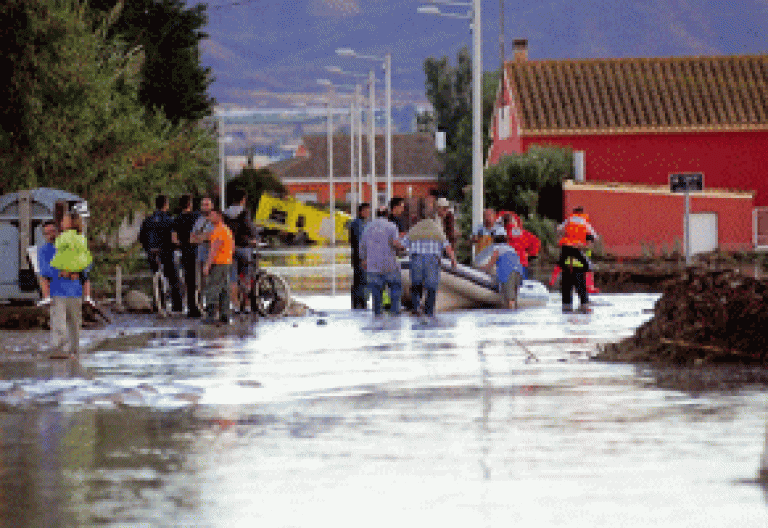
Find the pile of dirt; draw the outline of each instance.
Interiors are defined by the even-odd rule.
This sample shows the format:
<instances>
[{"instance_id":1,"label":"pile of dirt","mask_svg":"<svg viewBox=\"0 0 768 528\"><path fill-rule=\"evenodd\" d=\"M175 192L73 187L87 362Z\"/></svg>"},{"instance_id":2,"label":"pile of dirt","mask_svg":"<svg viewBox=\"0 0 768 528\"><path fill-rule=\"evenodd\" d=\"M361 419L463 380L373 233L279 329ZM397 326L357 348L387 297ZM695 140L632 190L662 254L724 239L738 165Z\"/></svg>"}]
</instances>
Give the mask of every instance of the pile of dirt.
<instances>
[{"instance_id":1,"label":"pile of dirt","mask_svg":"<svg viewBox=\"0 0 768 528\"><path fill-rule=\"evenodd\" d=\"M665 284L662 295L654 309L654 317L637 329L633 337L602 347L596 359L607 361L642 362L661 363L677 365L724 364L768 365L768 281L752 279L732 270L714 270L689 268Z\"/></svg>"},{"instance_id":2,"label":"pile of dirt","mask_svg":"<svg viewBox=\"0 0 768 528\"><path fill-rule=\"evenodd\" d=\"M45 306L41 307L34 305L18 305L11 304L7 305L0 305L0 329L18 330L41 329L48 329L50 320L50 306ZM98 327L109 321L109 316L105 311L100 308L83 303L83 328L89 328Z\"/></svg>"}]
</instances>

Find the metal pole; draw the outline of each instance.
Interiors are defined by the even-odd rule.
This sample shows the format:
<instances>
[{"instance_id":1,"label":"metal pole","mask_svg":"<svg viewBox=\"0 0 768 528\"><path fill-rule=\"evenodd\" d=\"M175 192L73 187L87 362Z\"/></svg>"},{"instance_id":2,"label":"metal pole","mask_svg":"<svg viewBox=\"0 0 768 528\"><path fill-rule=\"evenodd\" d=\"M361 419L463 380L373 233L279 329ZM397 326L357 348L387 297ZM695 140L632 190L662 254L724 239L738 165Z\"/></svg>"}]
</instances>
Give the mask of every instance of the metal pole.
<instances>
[{"instance_id":1,"label":"metal pole","mask_svg":"<svg viewBox=\"0 0 768 528\"><path fill-rule=\"evenodd\" d=\"M356 86L355 98L358 106L357 118L358 122L357 139L358 144L357 153L358 157L357 168L357 190L360 203L361 202L365 201L363 191L363 164L362 151L363 129L363 104L361 87L358 83Z\"/></svg>"},{"instance_id":2,"label":"metal pole","mask_svg":"<svg viewBox=\"0 0 768 528\"><path fill-rule=\"evenodd\" d=\"M481 88L482 74L481 23L480 0L473 0L472 32L473 38L472 83L472 135L472 225L473 229L482 223L482 213L484 201L483 166L482 151L482 95Z\"/></svg>"},{"instance_id":3,"label":"metal pole","mask_svg":"<svg viewBox=\"0 0 768 528\"><path fill-rule=\"evenodd\" d=\"M376 171L375 164L375 80L374 71L370 69L369 76L370 119L369 128L369 149L370 165L369 182L371 193L371 210L375 212L378 206L377 201Z\"/></svg>"},{"instance_id":4,"label":"metal pole","mask_svg":"<svg viewBox=\"0 0 768 528\"><path fill-rule=\"evenodd\" d=\"M220 185L220 203L221 211L224 211L226 205L225 202L225 163L224 154L223 118L219 118L219 132L218 136L219 142L219 157L220 179L219 181Z\"/></svg>"},{"instance_id":5,"label":"metal pole","mask_svg":"<svg viewBox=\"0 0 768 528\"><path fill-rule=\"evenodd\" d=\"M329 182L329 198L330 208L331 230L332 287L332 295L336 295L335 251L335 244L336 240L335 233L335 201L334 188L333 165L333 130L331 100L331 89L329 88L327 104L327 122L328 156Z\"/></svg>"},{"instance_id":6,"label":"metal pole","mask_svg":"<svg viewBox=\"0 0 768 528\"><path fill-rule=\"evenodd\" d=\"M356 111L355 107L356 103L356 97L350 104L350 186L351 213L354 218L358 202L355 186L355 160L356 156L355 151L355 129Z\"/></svg>"},{"instance_id":7,"label":"metal pole","mask_svg":"<svg viewBox=\"0 0 768 528\"><path fill-rule=\"evenodd\" d=\"M387 204L391 200L393 191L392 172L392 110L391 77L391 53L388 52L385 57L385 93L387 113L386 118L385 154L386 194Z\"/></svg>"},{"instance_id":8,"label":"metal pole","mask_svg":"<svg viewBox=\"0 0 768 528\"><path fill-rule=\"evenodd\" d=\"M690 194L688 186L688 182L686 182L685 199L684 224L684 228L685 262L687 267L690 263L690 226L689 222L690 206Z\"/></svg>"}]
</instances>

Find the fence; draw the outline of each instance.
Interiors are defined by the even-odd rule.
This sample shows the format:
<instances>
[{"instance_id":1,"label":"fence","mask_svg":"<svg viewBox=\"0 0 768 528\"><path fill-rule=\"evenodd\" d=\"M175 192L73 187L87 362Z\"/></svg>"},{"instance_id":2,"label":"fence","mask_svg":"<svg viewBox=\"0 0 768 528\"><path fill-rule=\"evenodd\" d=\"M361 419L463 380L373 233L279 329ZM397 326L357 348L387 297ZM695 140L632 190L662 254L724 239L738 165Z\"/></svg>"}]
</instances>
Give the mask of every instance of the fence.
<instances>
[{"instance_id":1,"label":"fence","mask_svg":"<svg viewBox=\"0 0 768 528\"><path fill-rule=\"evenodd\" d=\"M330 293L334 295L341 291L348 291L352 283L351 252L350 247L312 247L314 248L261 250L260 255L260 266L283 277L288 283L292 292L317 293Z\"/></svg>"},{"instance_id":2,"label":"fence","mask_svg":"<svg viewBox=\"0 0 768 528\"><path fill-rule=\"evenodd\" d=\"M334 294L349 290L352 282L351 249L347 247L321 247L274 249L260 250L259 255L259 266L282 276L288 284L292 292L307 293L327 293ZM110 291L114 291L117 300L129 288L137 288L148 292L151 285L151 274L144 267L145 258L141 255L137 257L140 262L138 266L132 266L133 270L138 267L142 271L126 274L119 265L114 268L114 278L110 276L104 277ZM111 269L107 273L111 275Z\"/></svg>"}]
</instances>

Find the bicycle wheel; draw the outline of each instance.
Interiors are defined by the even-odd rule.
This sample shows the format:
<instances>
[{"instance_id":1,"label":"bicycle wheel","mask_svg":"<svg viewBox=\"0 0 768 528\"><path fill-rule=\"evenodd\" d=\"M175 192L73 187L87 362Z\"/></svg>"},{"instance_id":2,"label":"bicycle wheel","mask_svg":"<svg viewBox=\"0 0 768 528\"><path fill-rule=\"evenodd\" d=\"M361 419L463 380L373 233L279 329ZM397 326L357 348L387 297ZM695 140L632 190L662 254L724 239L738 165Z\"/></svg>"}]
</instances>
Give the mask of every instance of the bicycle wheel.
<instances>
[{"instance_id":1,"label":"bicycle wheel","mask_svg":"<svg viewBox=\"0 0 768 528\"><path fill-rule=\"evenodd\" d=\"M253 307L261 316L274 315L280 315L286 310L290 296L290 291L288 286L284 279L278 275L267 273L261 273L257 279L252 300Z\"/></svg>"}]
</instances>

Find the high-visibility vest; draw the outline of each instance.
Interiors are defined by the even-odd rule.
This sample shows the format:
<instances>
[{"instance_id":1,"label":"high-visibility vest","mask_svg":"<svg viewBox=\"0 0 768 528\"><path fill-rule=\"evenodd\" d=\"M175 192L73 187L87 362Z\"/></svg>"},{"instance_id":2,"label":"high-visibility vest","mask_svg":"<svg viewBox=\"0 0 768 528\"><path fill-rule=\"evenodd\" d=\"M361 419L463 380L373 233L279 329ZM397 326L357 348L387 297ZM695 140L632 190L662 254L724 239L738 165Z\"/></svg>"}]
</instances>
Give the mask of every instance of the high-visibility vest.
<instances>
[{"instance_id":1,"label":"high-visibility vest","mask_svg":"<svg viewBox=\"0 0 768 528\"><path fill-rule=\"evenodd\" d=\"M586 238L589 231L589 224L587 215L583 214L572 214L566 221L564 229L564 236L559 240L559 245L565 245L578 247L582 247L586 245Z\"/></svg>"}]
</instances>

